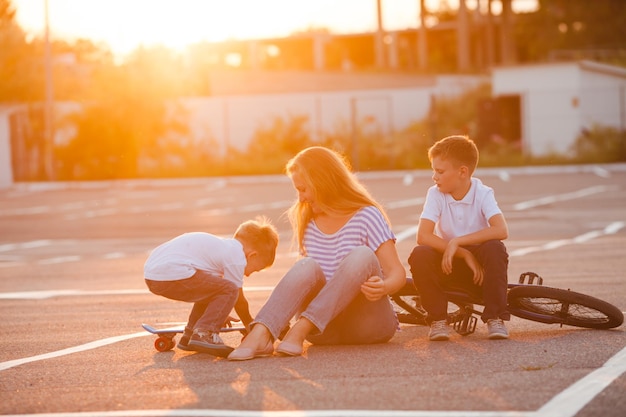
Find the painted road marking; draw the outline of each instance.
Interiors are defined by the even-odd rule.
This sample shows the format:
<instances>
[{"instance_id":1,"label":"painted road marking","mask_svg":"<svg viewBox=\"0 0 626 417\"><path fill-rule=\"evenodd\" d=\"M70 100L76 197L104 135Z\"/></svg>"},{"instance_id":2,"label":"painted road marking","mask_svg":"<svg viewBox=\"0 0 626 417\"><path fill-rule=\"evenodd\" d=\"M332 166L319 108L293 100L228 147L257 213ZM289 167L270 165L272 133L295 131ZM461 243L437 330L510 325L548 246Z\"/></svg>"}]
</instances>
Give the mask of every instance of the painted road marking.
<instances>
[{"instance_id":1,"label":"painted road marking","mask_svg":"<svg viewBox=\"0 0 626 417\"><path fill-rule=\"evenodd\" d=\"M67 289L65 290L53 290L33 291L11 292L0 293L0 299L6 299L39 300L60 297L76 296L109 295L138 295L151 294L147 289L132 289L110 290L87 290ZM252 286L250 287L244 286L244 291L249 292L266 292L274 290L274 286Z\"/></svg>"},{"instance_id":2,"label":"painted road marking","mask_svg":"<svg viewBox=\"0 0 626 417\"><path fill-rule=\"evenodd\" d=\"M604 229L590 231L569 239L561 239L547 242L541 245L530 246L513 250L509 252L509 256L514 257L523 256L531 253L552 250L568 245L577 244L581 244L600 237L617 233L626 226L626 222L618 221L609 224ZM0 252L12 250L19 248L33 247L50 245L52 242L48 240L41 240L19 244L8 244L0 246ZM81 261L82 257L74 255L75 256L64 256L44 259L37 261L38 264L47 265ZM401 242L409 238L415 238L418 226L412 226L396 234L396 241ZM18 258L12 258L0 263L0 267L13 267L25 264ZM125 257L125 254L121 252L115 252L103 255L103 259L119 259ZM290 253L285 256L293 257L295 253Z\"/></svg>"},{"instance_id":3,"label":"painted road marking","mask_svg":"<svg viewBox=\"0 0 626 417\"><path fill-rule=\"evenodd\" d=\"M0 252L13 251L11 250L28 249L37 248L51 245L53 241L46 239L41 240L37 240L28 242L6 244L0 245Z\"/></svg>"},{"instance_id":4,"label":"painted road marking","mask_svg":"<svg viewBox=\"0 0 626 417\"><path fill-rule=\"evenodd\" d=\"M10 361L0 362L0 371L12 368L24 364L42 360L54 358L80 352L97 348L107 345L130 339L143 336L150 333L144 332L140 332L127 335L112 337L91 342L81 345L64 349L57 351L25 358Z\"/></svg>"},{"instance_id":5,"label":"painted road marking","mask_svg":"<svg viewBox=\"0 0 626 417\"><path fill-rule=\"evenodd\" d=\"M391 202L390 202L384 205L386 209L394 209L414 206L418 206L423 204L425 200L425 198L416 198L412 199L402 200Z\"/></svg>"},{"instance_id":6,"label":"painted road marking","mask_svg":"<svg viewBox=\"0 0 626 417\"><path fill-rule=\"evenodd\" d=\"M608 191L617 190L619 187L613 186L597 185L599 186L594 186L572 192L561 194L548 196L532 200L521 202L514 205L513 209L517 211L526 210L528 209L551 204L558 202L566 201L584 197L595 194Z\"/></svg>"},{"instance_id":7,"label":"painted road marking","mask_svg":"<svg viewBox=\"0 0 626 417\"><path fill-rule=\"evenodd\" d=\"M71 255L67 256L63 256L51 258L44 259L37 261L38 264L45 265L57 264L64 263L73 262L77 262L81 260L81 257L76 255Z\"/></svg>"},{"instance_id":8,"label":"painted road marking","mask_svg":"<svg viewBox=\"0 0 626 417\"><path fill-rule=\"evenodd\" d=\"M620 377L626 370L626 348L624 348L611 358L601 367L595 370L560 393L538 410L537 415L546 415L560 417L570 417L575 415L598 394L611 384L614 380Z\"/></svg>"},{"instance_id":9,"label":"painted road marking","mask_svg":"<svg viewBox=\"0 0 626 417\"><path fill-rule=\"evenodd\" d=\"M533 412L492 412L460 411L406 411L384 410L303 410L281 411L257 411L202 409L175 409L173 410L138 410L94 412L54 413L9 415L4 417L128 417L219 417L527 417L538 416Z\"/></svg>"},{"instance_id":10,"label":"painted road marking","mask_svg":"<svg viewBox=\"0 0 626 417\"><path fill-rule=\"evenodd\" d=\"M595 238L616 233L625 226L625 222L619 221L610 224L603 229L588 232L570 239L564 239L548 242L542 245L526 247L514 250L509 253L509 256L515 257L516 256L523 256L530 253L551 250L567 245L583 243Z\"/></svg>"},{"instance_id":11,"label":"painted road marking","mask_svg":"<svg viewBox=\"0 0 626 417\"><path fill-rule=\"evenodd\" d=\"M13 415L23 417L79 417L83 416L102 417L133 416L137 417L160 416L179 416L183 417L196 416L229 417L286 417L290 416L305 417L497 417L573 417L601 392L626 371L626 348L624 348L599 367L563 391L559 393L538 410L529 412L509 411L408 411L382 410L323 410L257 411L231 410L190 409L180 410L125 410L92 412L25 414ZM117 337L113 337L50 353L17 360L0 363L0 371L23 364L70 354L150 334L146 331Z\"/></svg>"}]
</instances>

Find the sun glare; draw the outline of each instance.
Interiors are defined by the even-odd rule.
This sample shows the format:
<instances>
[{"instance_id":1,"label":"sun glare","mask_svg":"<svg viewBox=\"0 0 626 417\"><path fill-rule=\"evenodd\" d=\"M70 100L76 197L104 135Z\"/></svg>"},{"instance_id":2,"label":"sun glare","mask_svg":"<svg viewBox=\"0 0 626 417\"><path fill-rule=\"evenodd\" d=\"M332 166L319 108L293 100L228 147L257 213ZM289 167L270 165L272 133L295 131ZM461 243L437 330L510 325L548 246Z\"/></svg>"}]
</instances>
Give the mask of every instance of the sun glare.
<instances>
[{"instance_id":1,"label":"sun glare","mask_svg":"<svg viewBox=\"0 0 626 417\"><path fill-rule=\"evenodd\" d=\"M148 46L161 45L182 51L188 45L204 41L217 42L232 39L245 39L283 37L301 31L324 28L336 33L372 31L377 28L376 0L181 0L177 1L165 0L11 0L17 10L17 22L30 34L40 35L43 31L45 3L48 2L50 28L53 37L68 39L86 38L98 43L105 43L116 55L126 55L141 45ZM384 27L389 30L405 29L417 26L419 11L419 0L382 0ZM430 7L438 0L426 0ZM536 0L522 0L527 3ZM457 2L450 0L451 5Z\"/></svg>"}]
</instances>

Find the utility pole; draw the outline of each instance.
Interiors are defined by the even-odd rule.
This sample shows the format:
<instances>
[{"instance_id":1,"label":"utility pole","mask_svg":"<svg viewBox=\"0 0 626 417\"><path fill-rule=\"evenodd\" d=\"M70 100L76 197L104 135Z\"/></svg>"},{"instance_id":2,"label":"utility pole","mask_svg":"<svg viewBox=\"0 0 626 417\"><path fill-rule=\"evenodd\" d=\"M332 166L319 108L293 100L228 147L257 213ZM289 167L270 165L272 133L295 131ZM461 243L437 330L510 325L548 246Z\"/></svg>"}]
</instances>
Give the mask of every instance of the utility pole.
<instances>
[{"instance_id":1,"label":"utility pole","mask_svg":"<svg viewBox=\"0 0 626 417\"><path fill-rule=\"evenodd\" d=\"M492 5L492 0L487 0L487 10L486 21L485 34L486 62L487 67L490 68L494 65L496 61L495 56L494 27L494 23Z\"/></svg>"},{"instance_id":2,"label":"utility pole","mask_svg":"<svg viewBox=\"0 0 626 417\"><path fill-rule=\"evenodd\" d=\"M420 14L419 18L420 24L418 30L418 64L419 70L425 72L428 68L427 38L426 19L427 11L425 3L425 0L420 0Z\"/></svg>"},{"instance_id":3,"label":"utility pole","mask_svg":"<svg viewBox=\"0 0 626 417\"><path fill-rule=\"evenodd\" d=\"M384 69L387 67L386 56L384 41L384 31L382 21L382 0L377 0L377 30L375 40L375 51L376 65L378 69Z\"/></svg>"},{"instance_id":4,"label":"utility pole","mask_svg":"<svg viewBox=\"0 0 626 417\"><path fill-rule=\"evenodd\" d=\"M508 65L515 63L515 54L514 45L512 37L513 14L512 11L512 0L502 0L502 10L500 22L500 34L501 56L501 64Z\"/></svg>"},{"instance_id":5,"label":"utility pole","mask_svg":"<svg viewBox=\"0 0 626 417\"><path fill-rule=\"evenodd\" d=\"M53 108L54 104L53 91L52 66L52 58L50 41L49 14L48 0L44 0L45 12L45 93L44 116L44 150L43 154L45 171L48 180L54 180L54 169L53 165L54 157L54 115Z\"/></svg>"},{"instance_id":6,"label":"utility pole","mask_svg":"<svg viewBox=\"0 0 626 417\"><path fill-rule=\"evenodd\" d=\"M470 67L470 34L467 8L465 0L459 0L459 7L456 25L457 31L457 68L459 72L467 72Z\"/></svg>"}]
</instances>

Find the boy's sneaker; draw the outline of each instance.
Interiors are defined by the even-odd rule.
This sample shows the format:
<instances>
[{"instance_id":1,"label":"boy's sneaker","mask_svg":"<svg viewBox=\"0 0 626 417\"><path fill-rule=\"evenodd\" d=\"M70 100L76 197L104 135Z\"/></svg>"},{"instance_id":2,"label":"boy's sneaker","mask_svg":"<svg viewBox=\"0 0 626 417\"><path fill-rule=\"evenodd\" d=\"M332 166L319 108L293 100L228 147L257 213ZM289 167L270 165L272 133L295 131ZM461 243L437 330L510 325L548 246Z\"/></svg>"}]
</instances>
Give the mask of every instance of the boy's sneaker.
<instances>
[{"instance_id":1,"label":"boy's sneaker","mask_svg":"<svg viewBox=\"0 0 626 417\"><path fill-rule=\"evenodd\" d=\"M487 321L488 329L488 339L494 340L501 339L509 339L509 334L506 328L502 319L490 319Z\"/></svg>"},{"instance_id":2,"label":"boy's sneaker","mask_svg":"<svg viewBox=\"0 0 626 417\"><path fill-rule=\"evenodd\" d=\"M449 340L450 336L449 329L447 322L447 320L441 320L439 321L433 321L430 326L429 339L432 341L445 341Z\"/></svg>"},{"instance_id":3,"label":"boy's sneaker","mask_svg":"<svg viewBox=\"0 0 626 417\"><path fill-rule=\"evenodd\" d=\"M218 333L207 331L201 331L195 330L188 344L189 348L195 351L206 353L220 357L227 357L234 349L224 344Z\"/></svg>"},{"instance_id":4,"label":"boy's sneaker","mask_svg":"<svg viewBox=\"0 0 626 417\"><path fill-rule=\"evenodd\" d=\"M185 329L181 338L177 345L178 348L185 351L195 351L189 345L190 339L193 333L193 329L189 327L185 327Z\"/></svg>"}]
</instances>

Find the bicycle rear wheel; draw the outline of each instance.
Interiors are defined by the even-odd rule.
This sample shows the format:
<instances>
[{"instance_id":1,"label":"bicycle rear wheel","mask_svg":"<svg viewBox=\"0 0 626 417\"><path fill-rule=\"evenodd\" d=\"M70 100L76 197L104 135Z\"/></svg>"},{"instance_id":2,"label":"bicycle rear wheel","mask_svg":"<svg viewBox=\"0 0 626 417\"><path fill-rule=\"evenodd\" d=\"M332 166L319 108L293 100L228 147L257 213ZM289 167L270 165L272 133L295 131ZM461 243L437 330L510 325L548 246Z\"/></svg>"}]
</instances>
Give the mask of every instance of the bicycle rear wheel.
<instances>
[{"instance_id":1,"label":"bicycle rear wheel","mask_svg":"<svg viewBox=\"0 0 626 417\"><path fill-rule=\"evenodd\" d=\"M526 319L549 324L556 323L586 328L601 329L608 329L620 326L623 322L623 314L618 308L607 302L587 295L567 290L540 286L522 285L510 289L508 296L509 312L514 315Z\"/></svg>"}]
</instances>

